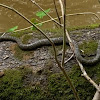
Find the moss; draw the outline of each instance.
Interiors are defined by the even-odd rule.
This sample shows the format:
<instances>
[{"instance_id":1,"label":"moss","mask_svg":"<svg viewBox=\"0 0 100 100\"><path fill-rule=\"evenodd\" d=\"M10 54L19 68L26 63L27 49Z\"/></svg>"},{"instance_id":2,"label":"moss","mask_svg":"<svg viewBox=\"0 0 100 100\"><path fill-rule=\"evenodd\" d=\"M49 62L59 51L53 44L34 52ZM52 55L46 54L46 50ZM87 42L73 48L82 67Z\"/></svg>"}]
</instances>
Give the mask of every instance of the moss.
<instances>
[{"instance_id":1,"label":"moss","mask_svg":"<svg viewBox=\"0 0 100 100\"><path fill-rule=\"evenodd\" d=\"M26 75L31 74L32 74L32 70L28 69L30 68L24 67L22 67L18 69L13 69L5 70L5 76L2 78L0 78L0 100L45 100L41 98L45 98L43 95L41 90L39 86L36 86L32 87L34 86L29 86L28 83L25 87L24 85L24 81L23 81L26 77Z\"/></svg>"},{"instance_id":2,"label":"moss","mask_svg":"<svg viewBox=\"0 0 100 100\"><path fill-rule=\"evenodd\" d=\"M66 28L69 30L67 31L71 31L83 29L92 29L100 27L100 24L90 24L92 25L82 26L78 26Z\"/></svg>"},{"instance_id":3,"label":"moss","mask_svg":"<svg viewBox=\"0 0 100 100\"><path fill-rule=\"evenodd\" d=\"M62 73L55 73L57 74L53 74L49 77L48 81L49 81L48 85L48 89L50 97L52 97L52 99L59 100L75 100L74 95L73 97L73 93L68 84L68 83ZM81 99L82 100L92 100L94 94L96 90L95 89L85 78L80 75L82 74L80 70L80 69L76 64L72 69L70 73L69 74L69 78L70 76L71 80L75 87ZM89 76L96 82L98 83L96 84L99 84L100 78L100 64L97 65L89 68L86 67L86 70Z\"/></svg>"},{"instance_id":4,"label":"moss","mask_svg":"<svg viewBox=\"0 0 100 100\"><path fill-rule=\"evenodd\" d=\"M72 27L67 27L67 29L68 31L80 30L80 29L94 29L94 28L97 28L100 27L100 24L98 23L97 24L85 25L85 26L72 26ZM41 29L46 32L56 33L59 34L61 36L62 35L62 32L63 32L61 28L56 28L54 29L52 28L52 29ZM61 34L61 35L60 34Z\"/></svg>"},{"instance_id":5,"label":"moss","mask_svg":"<svg viewBox=\"0 0 100 100\"><path fill-rule=\"evenodd\" d=\"M9 35L19 38L23 36L25 34L22 32L16 32Z\"/></svg>"},{"instance_id":6,"label":"moss","mask_svg":"<svg viewBox=\"0 0 100 100\"><path fill-rule=\"evenodd\" d=\"M26 34L25 34L22 41L24 44L27 44L28 42L32 37L32 35Z\"/></svg>"},{"instance_id":7,"label":"moss","mask_svg":"<svg viewBox=\"0 0 100 100\"><path fill-rule=\"evenodd\" d=\"M17 45L15 45L14 50L14 55L17 59L22 60L26 60L32 56L33 53L34 55L34 51L24 51L20 49Z\"/></svg>"},{"instance_id":8,"label":"moss","mask_svg":"<svg viewBox=\"0 0 100 100\"><path fill-rule=\"evenodd\" d=\"M48 71L49 74L47 74L47 72L45 77L49 77L48 78L44 83L43 82L40 84L34 84L33 86L32 82L37 80L36 79L38 76L41 79L40 73L35 75L33 74L31 69L27 67L23 67L23 66L16 69L13 69L5 70L5 77L4 75L1 79L0 77L0 99L3 100L75 100L73 93L69 86L68 81L67 83L66 79L61 72L57 73L51 73L51 75ZM76 65L72 68L71 72L68 72L68 74L71 79L71 80L75 87L81 99L82 100L92 100L92 98L96 90L95 89L85 78L80 75L82 74L78 65ZM100 81L100 63L94 66L90 67L85 66L87 72L90 77L98 84ZM42 72L41 75L45 76L43 75L46 73ZM30 79L30 83L27 79L27 78ZM41 84L44 84L45 83L47 84L45 86ZM35 80L32 79L33 76ZM45 70L46 72L46 69Z\"/></svg>"},{"instance_id":9,"label":"moss","mask_svg":"<svg viewBox=\"0 0 100 100\"><path fill-rule=\"evenodd\" d=\"M87 41L86 43L86 41L82 43L79 47L80 49L84 51L83 54L88 55L95 54L95 53L97 49L98 43L94 40L90 40L92 41Z\"/></svg>"},{"instance_id":10,"label":"moss","mask_svg":"<svg viewBox=\"0 0 100 100\"><path fill-rule=\"evenodd\" d=\"M11 49L14 54L14 56L20 60L24 60L22 59L26 60L32 55L33 51L26 51L22 50L17 46L19 45L13 45L10 47ZM22 33L14 33L10 35L16 37L21 38L22 42L25 44L29 43L27 42L33 37L29 34L24 34L24 32L20 32Z\"/></svg>"}]
</instances>

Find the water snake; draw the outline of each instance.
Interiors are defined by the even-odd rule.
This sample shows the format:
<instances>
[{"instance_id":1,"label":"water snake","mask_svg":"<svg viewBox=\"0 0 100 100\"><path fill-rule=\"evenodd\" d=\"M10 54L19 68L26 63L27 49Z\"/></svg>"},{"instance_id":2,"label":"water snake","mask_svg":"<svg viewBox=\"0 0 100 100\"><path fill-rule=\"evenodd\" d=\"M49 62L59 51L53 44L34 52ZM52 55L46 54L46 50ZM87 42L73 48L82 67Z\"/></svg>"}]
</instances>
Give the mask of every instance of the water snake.
<instances>
[{"instance_id":1,"label":"water snake","mask_svg":"<svg viewBox=\"0 0 100 100\"><path fill-rule=\"evenodd\" d=\"M5 41L12 41L17 43L20 48L20 49L25 50L31 50L36 49L43 46L47 46L51 45L49 41L46 39L42 39L30 44L23 44L21 40L20 39L16 37L10 36L6 35L8 36L3 35L5 36L1 36L0 38L0 42ZM100 41L98 42L98 46L96 56L92 59L88 60L84 58L83 58L81 54L78 46L76 42L77 41L73 41L73 42L75 49L75 54L77 58L82 64L90 65L97 64L95 63L99 62L100 58ZM57 37L59 38L51 38L51 41L56 45L64 43L63 42L63 38L61 37ZM69 44L67 39L66 42L67 46Z\"/></svg>"}]
</instances>

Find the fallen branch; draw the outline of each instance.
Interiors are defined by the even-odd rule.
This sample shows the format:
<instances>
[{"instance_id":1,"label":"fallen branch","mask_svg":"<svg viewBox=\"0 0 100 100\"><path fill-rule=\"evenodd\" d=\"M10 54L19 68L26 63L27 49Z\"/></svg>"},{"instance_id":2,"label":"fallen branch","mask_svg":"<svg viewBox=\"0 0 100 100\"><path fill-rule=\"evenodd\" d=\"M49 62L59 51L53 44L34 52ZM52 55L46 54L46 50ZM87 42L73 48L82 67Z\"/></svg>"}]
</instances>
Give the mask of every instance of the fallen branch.
<instances>
[{"instance_id":1,"label":"fallen branch","mask_svg":"<svg viewBox=\"0 0 100 100\"><path fill-rule=\"evenodd\" d=\"M74 53L69 57L71 58L69 58L64 62L65 64L71 60L73 58L74 54Z\"/></svg>"},{"instance_id":2,"label":"fallen branch","mask_svg":"<svg viewBox=\"0 0 100 100\"><path fill-rule=\"evenodd\" d=\"M100 100L100 92L97 90L92 100ZM99 87L100 89L100 85L99 83Z\"/></svg>"},{"instance_id":3,"label":"fallen branch","mask_svg":"<svg viewBox=\"0 0 100 100\"><path fill-rule=\"evenodd\" d=\"M83 74L81 75L83 76L94 86L97 90L98 91L100 92L100 87L88 76L82 64L76 59L78 63Z\"/></svg>"}]
</instances>

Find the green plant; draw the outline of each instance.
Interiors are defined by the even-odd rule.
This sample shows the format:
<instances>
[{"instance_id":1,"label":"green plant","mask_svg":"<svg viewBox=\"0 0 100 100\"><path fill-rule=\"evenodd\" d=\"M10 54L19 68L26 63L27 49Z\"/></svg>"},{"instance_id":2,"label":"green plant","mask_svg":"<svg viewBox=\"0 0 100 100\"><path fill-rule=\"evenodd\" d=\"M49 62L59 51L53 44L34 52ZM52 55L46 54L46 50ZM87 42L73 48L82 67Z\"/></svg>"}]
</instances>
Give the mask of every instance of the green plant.
<instances>
[{"instance_id":1,"label":"green plant","mask_svg":"<svg viewBox=\"0 0 100 100\"><path fill-rule=\"evenodd\" d=\"M16 26L14 27L9 29L7 32L14 32L17 28L18 30L18 26Z\"/></svg>"},{"instance_id":2,"label":"green plant","mask_svg":"<svg viewBox=\"0 0 100 100\"><path fill-rule=\"evenodd\" d=\"M38 18L43 18L44 16L48 16L42 11L40 11L36 13L36 16L40 17ZM50 8L46 10L43 10L47 13L51 12L50 11Z\"/></svg>"}]
</instances>

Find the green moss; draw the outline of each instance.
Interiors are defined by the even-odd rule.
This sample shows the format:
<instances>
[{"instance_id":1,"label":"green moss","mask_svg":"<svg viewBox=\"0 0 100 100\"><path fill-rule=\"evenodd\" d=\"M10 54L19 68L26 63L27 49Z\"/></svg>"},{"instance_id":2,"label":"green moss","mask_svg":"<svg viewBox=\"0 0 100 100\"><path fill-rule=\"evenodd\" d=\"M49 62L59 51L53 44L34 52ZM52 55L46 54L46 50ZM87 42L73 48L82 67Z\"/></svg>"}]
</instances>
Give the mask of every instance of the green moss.
<instances>
[{"instance_id":1,"label":"green moss","mask_svg":"<svg viewBox=\"0 0 100 100\"><path fill-rule=\"evenodd\" d=\"M34 51L23 51L23 50L21 50L17 45L14 47L14 55L17 59L22 60L24 59L24 60L26 59L27 60L31 55L34 54ZM24 58L25 58L25 59Z\"/></svg>"},{"instance_id":2,"label":"green moss","mask_svg":"<svg viewBox=\"0 0 100 100\"><path fill-rule=\"evenodd\" d=\"M95 51L96 53L98 43L96 41L92 40L91 41L85 42L82 43L79 47L80 49L84 51L83 54L88 55L95 54Z\"/></svg>"},{"instance_id":3,"label":"green moss","mask_svg":"<svg viewBox=\"0 0 100 100\"><path fill-rule=\"evenodd\" d=\"M9 35L19 38L23 36L25 34L22 32L16 32Z\"/></svg>"},{"instance_id":4,"label":"green moss","mask_svg":"<svg viewBox=\"0 0 100 100\"><path fill-rule=\"evenodd\" d=\"M82 26L77 26L67 27L67 30L70 31L78 30L83 29L92 29L100 27L100 24L98 23L96 24L94 24ZM53 29L54 28L50 29L42 29L43 31L48 32L54 33L61 34L60 37L62 34L63 30L61 28L57 28Z\"/></svg>"},{"instance_id":5,"label":"green moss","mask_svg":"<svg viewBox=\"0 0 100 100\"><path fill-rule=\"evenodd\" d=\"M92 29L100 27L100 24L90 24L92 25L82 26L78 26L66 28L69 30L67 31L71 31L83 29Z\"/></svg>"},{"instance_id":6,"label":"green moss","mask_svg":"<svg viewBox=\"0 0 100 100\"><path fill-rule=\"evenodd\" d=\"M40 87L35 85L36 86L28 85L30 84L25 85L24 82L25 84L24 80L27 76L32 75L32 70L26 67L20 67L22 68L14 69L5 70L5 76L1 78L0 79L0 100L46 100L43 94L43 92L42 92Z\"/></svg>"},{"instance_id":7,"label":"green moss","mask_svg":"<svg viewBox=\"0 0 100 100\"><path fill-rule=\"evenodd\" d=\"M29 56L34 52L32 51L27 51L21 50L16 44L14 47L13 53L14 51L14 56L20 60L23 60L23 57L26 56L28 57ZM10 35L16 37L17 37L22 39L22 42L25 44L29 43L27 42L33 37L29 34L24 34L24 32L20 32L22 33L14 33ZM24 38L22 38L22 37L23 37Z\"/></svg>"},{"instance_id":8,"label":"green moss","mask_svg":"<svg viewBox=\"0 0 100 100\"><path fill-rule=\"evenodd\" d=\"M58 56L59 53L62 53L60 52L62 49L62 45L58 45L60 46L56 46L56 50ZM49 50L50 54L54 56L54 51L51 45L49 48L48 46L48 52Z\"/></svg>"},{"instance_id":9,"label":"green moss","mask_svg":"<svg viewBox=\"0 0 100 100\"><path fill-rule=\"evenodd\" d=\"M48 81L49 81L48 85L48 89L50 96L51 97L53 98L51 99L60 100L75 100L74 95L73 97L73 93L68 84L68 83L62 73L55 73L57 74L53 74L49 77ZM68 73L70 78L71 78L71 80L75 87L78 93L81 100L92 100L94 94L96 90L85 78L80 75L82 74L80 70L80 69L77 65L73 67L70 73ZM97 65L92 67L87 68L86 66L86 70L89 76L98 84L99 84L100 80L100 70L97 69L100 69L100 64Z\"/></svg>"},{"instance_id":10,"label":"green moss","mask_svg":"<svg viewBox=\"0 0 100 100\"><path fill-rule=\"evenodd\" d=\"M28 42L32 37L32 35L26 34L25 34L22 41L24 44L27 44Z\"/></svg>"},{"instance_id":11,"label":"green moss","mask_svg":"<svg viewBox=\"0 0 100 100\"><path fill-rule=\"evenodd\" d=\"M3 100L75 100L73 93L69 86L68 82L67 82L65 77L64 76L61 72L59 73L51 73L51 75L48 71L49 74L48 75L47 72L45 77L48 77L47 80L46 79L44 83L42 80L42 83L37 85L38 84L32 84L36 79L37 77L40 77L41 80L41 76L39 76L40 74L33 75L32 70L27 67L19 67L21 68L5 70L5 75L1 78L0 79L0 99ZM82 74L78 65L76 65L72 68L71 72L68 72L68 74L71 79L71 80L75 87L79 95L81 100L92 100L94 94L96 90L85 78L80 75ZM100 80L100 63L94 66L90 67L85 66L85 68L89 76L98 84L99 84ZM41 75L45 75L44 71ZM41 85L45 83L47 84L45 85ZM46 72L46 69L45 70ZM28 79L30 80L27 80Z\"/></svg>"}]
</instances>

